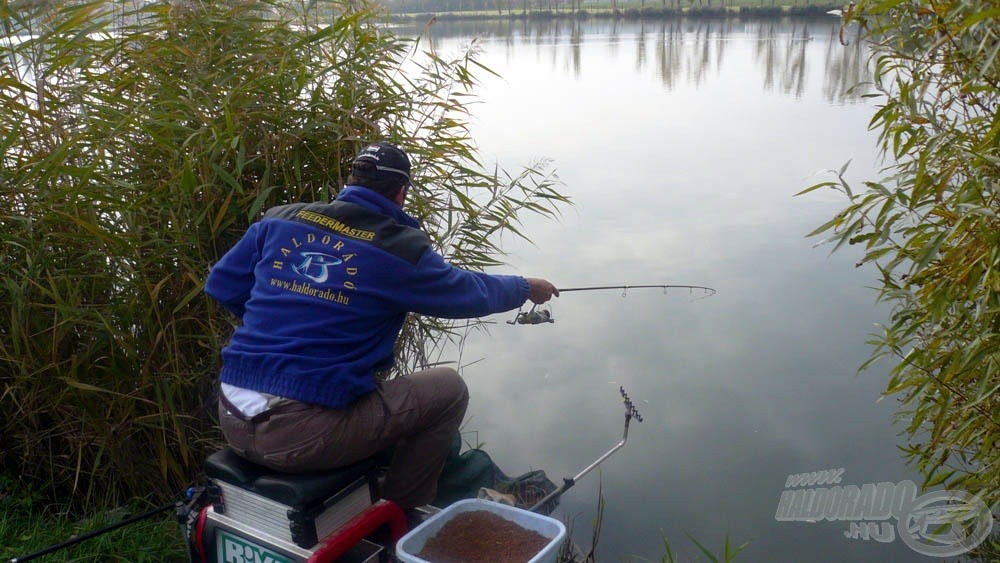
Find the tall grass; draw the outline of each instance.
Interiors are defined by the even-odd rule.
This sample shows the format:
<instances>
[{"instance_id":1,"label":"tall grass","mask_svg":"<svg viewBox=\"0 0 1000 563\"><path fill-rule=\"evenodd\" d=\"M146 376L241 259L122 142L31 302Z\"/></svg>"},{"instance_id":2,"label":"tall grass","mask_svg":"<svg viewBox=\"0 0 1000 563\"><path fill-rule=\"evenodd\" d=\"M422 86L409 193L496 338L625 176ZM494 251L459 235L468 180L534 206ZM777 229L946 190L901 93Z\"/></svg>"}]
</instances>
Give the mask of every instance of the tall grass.
<instances>
[{"instance_id":1,"label":"tall grass","mask_svg":"<svg viewBox=\"0 0 1000 563\"><path fill-rule=\"evenodd\" d=\"M206 271L268 206L294 201L326 200L344 181L351 157L370 139L390 139L411 149L416 179L415 208L441 251L459 265L477 269L501 262L500 237L505 231L519 237L519 219L525 214L553 215L565 200L543 165L512 174L481 164L466 129L466 108L479 66L472 51L445 58L392 35L375 6L358 0L177 2L134 3L117 1L14 3L0 0L0 404L0 472L82 509L113 504L138 496L170 497L190 480L205 452L216 440L212 419L214 377L232 320L202 295ZM428 338L439 338L449 327L428 319L413 318L399 350L401 372L420 362Z\"/></svg>"}]
</instances>

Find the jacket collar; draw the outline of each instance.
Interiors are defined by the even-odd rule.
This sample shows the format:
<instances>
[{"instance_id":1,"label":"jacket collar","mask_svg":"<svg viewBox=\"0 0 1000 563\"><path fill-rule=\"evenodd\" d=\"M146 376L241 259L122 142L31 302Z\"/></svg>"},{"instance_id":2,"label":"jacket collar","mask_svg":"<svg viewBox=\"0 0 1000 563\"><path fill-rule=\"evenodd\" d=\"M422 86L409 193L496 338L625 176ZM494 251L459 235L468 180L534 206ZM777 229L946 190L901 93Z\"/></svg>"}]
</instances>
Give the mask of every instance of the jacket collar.
<instances>
[{"instance_id":1,"label":"jacket collar","mask_svg":"<svg viewBox=\"0 0 1000 563\"><path fill-rule=\"evenodd\" d=\"M337 200L359 205L367 209L381 213L390 217L400 224L419 229L420 225L416 219L409 215L393 201L370 189L360 186L349 185L342 189L337 196Z\"/></svg>"}]
</instances>

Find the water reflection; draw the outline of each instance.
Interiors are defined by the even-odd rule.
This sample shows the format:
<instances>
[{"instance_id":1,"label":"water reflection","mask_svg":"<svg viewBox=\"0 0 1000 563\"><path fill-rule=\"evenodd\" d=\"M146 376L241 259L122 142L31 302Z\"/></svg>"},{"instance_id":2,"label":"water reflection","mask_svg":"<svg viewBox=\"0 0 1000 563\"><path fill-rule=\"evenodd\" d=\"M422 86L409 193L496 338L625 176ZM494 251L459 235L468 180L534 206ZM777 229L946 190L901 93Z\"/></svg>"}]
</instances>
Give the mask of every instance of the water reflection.
<instances>
[{"instance_id":1,"label":"water reflection","mask_svg":"<svg viewBox=\"0 0 1000 563\"><path fill-rule=\"evenodd\" d=\"M840 32L832 34L827 37L827 43L825 63L826 70L823 90L827 100L842 101L849 99L856 99L872 91L872 74L868 63L867 52L863 47L863 43L855 37L846 44L842 44ZM855 35L859 32L854 30Z\"/></svg>"},{"instance_id":2,"label":"water reflection","mask_svg":"<svg viewBox=\"0 0 1000 563\"><path fill-rule=\"evenodd\" d=\"M779 34L774 24L768 23L760 26L755 45L755 53L757 61L763 68L764 78L764 90L770 90L774 88L777 73L781 75L782 92L788 93L794 91L796 96L801 96L802 80L804 67L805 43L808 37L798 37L798 30L793 27L791 33L784 33L780 35L788 38L779 44ZM799 72L794 71L795 66L799 68ZM783 72L778 72L779 67Z\"/></svg>"},{"instance_id":3,"label":"water reflection","mask_svg":"<svg viewBox=\"0 0 1000 563\"><path fill-rule=\"evenodd\" d=\"M754 46L752 63L760 70L762 87L766 90L801 97L811 73L822 73L823 94L830 103L854 103L870 91L871 73L861 41L850 41L848 45L841 44L841 28L838 20L832 17L820 19L668 19L656 21L558 19L541 21L504 20L487 24L480 22L439 22L433 25L429 40L444 43L455 37L482 37L490 43L503 46L507 57L519 46L532 44L536 58L555 71L568 71L578 78L585 63L585 46L590 49L603 47L604 55L617 59L626 49L637 72L653 71L665 88L672 89L680 82L697 85L702 84L729 62L729 47L734 41L751 40ZM823 44L825 55L818 68L810 68L806 56L807 48L815 42ZM416 29L404 28L404 32L417 33Z\"/></svg>"},{"instance_id":4,"label":"water reflection","mask_svg":"<svg viewBox=\"0 0 1000 563\"><path fill-rule=\"evenodd\" d=\"M829 192L796 199L791 195L817 180L814 173L852 160L849 182L876 175L874 134L866 130L873 108L850 86L869 77L860 45L840 45L838 22L824 20L718 20L505 22L498 24L446 24L434 31L437 44L447 50L481 37L483 62L504 77L483 79L469 130L487 158L512 166L551 156L577 206L558 222L532 221L524 226L538 245L505 244L514 272L548 277L562 287L635 283L695 283L716 287L720 294L697 302L682 293L568 294L554 301L555 324L510 327L502 315L490 335L471 334L461 357L472 398L466 426L510 474L541 467L556 479L584 468L621 436L618 384L625 386L647 420L630 431L629 444L565 496L560 515L576 522L575 540L587 546L599 488L607 499L598 560L660 560L666 535L688 561L699 559L685 532L718 549L727 533L733 541L755 540L738 561L910 561L922 559L900 541L886 544L846 538L847 522L776 522L774 513L789 474L844 467L847 485L919 479L900 460L890 401L875 402L885 381L885 364L859 379L852 376L867 354L866 333L885 317L866 288L878 272L855 267L851 249L831 256L803 236L835 213L844 202Z\"/></svg>"}]
</instances>

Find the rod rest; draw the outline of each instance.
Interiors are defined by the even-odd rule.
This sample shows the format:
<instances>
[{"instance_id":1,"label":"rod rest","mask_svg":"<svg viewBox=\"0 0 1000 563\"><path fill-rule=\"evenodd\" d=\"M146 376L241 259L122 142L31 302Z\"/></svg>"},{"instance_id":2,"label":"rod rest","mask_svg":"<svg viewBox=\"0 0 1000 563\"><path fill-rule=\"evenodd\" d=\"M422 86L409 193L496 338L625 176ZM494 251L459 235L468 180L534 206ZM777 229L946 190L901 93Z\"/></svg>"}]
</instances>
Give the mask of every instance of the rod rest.
<instances>
[{"instance_id":1,"label":"rod rest","mask_svg":"<svg viewBox=\"0 0 1000 563\"><path fill-rule=\"evenodd\" d=\"M206 460L204 467L207 476L249 490L267 498L288 506L302 508L318 504L349 486L360 478L370 474L377 465L375 457L369 458L352 465L327 471L298 474L279 472L251 462L243 458L229 447L211 454Z\"/></svg>"}]
</instances>

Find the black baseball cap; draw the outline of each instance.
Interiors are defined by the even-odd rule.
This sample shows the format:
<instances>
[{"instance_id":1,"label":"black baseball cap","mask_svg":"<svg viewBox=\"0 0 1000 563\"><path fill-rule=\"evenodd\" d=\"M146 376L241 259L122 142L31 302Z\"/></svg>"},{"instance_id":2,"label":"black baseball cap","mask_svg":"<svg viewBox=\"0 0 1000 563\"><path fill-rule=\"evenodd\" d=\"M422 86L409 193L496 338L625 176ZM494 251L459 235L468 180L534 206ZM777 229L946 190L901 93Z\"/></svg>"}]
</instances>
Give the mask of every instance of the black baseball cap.
<instances>
[{"instance_id":1,"label":"black baseball cap","mask_svg":"<svg viewBox=\"0 0 1000 563\"><path fill-rule=\"evenodd\" d=\"M367 176L364 171L358 171L357 163L366 162L373 163L377 172L385 172L397 174L401 176L410 184L410 160L404 151L394 145L387 142L377 142L367 146L360 151L353 161L352 172L361 176Z\"/></svg>"}]
</instances>

